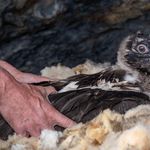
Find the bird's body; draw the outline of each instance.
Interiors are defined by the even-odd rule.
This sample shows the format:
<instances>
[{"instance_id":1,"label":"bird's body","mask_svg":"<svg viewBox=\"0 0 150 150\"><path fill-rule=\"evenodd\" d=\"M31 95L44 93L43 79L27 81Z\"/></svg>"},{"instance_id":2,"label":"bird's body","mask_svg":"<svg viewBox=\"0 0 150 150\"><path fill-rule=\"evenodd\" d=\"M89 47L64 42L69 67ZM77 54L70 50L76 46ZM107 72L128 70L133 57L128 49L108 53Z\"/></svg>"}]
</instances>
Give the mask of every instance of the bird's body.
<instances>
[{"instance_id":1,"label":"bird's body","mask_svg":"<svg viewBox=\"0 0 150 150\"><path fill-rule=\"evenodd\" d=\"M105 109L109 108L118 112L124 113L131 108L135 107L141 104L150 104L149 92L150 94L150 83L149 79L150 73L150 40L149 36L140 34L138 34L127 37L122 43L118 52L118 61L116 66L107 68L97 73L88 75L86 74L81 74L73 76L63 80L46 82L34 83L34 85L47 86L51 85L55 87L58 93L49 95L49 100L51 104L55 107L62 113L77 122L84 122L88 121L92 119ZM3 118L0 121L0 137L5 138L12 132L11 128ZM4 137L4 132L6 133Z\"/></svg>"},{"instance_id":2,"label":"bird's body","mask_svg":"<svg viewBox=\"0 0 150 150\"><path fill-rule=\"evenodd\" d=\"M69 78L62 80L61 80L54 82L45 82L35 84L37 85L41 85L45 86L50 85L54 86L59 92L64 92L70 90L74 90L86 88L90 88L92 89L97 88L107 90L130 90L143 92L149 95L150 91L150 83L149 79L150 75L150 36L147 34L143 34L138 32L137 34L131 35L124 39L120 46L120 47L118 51L117 62L115 66L109 67L97 73L93 74L81 74L69 77Z\"/></svg>"}]
</instances>

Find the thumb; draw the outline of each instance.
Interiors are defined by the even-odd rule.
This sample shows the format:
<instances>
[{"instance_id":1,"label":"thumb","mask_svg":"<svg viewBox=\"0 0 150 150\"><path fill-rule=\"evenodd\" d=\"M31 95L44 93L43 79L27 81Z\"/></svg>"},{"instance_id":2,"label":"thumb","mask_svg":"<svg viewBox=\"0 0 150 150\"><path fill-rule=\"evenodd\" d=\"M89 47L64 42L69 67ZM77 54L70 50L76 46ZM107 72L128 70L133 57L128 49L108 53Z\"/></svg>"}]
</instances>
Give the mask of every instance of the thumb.
<instances>
[{"instance_id":1,"label":"thumb","mask_svg":"<svg viewBox=\"0 0 150 150\"><path fill-rule=\"evenodd\" d=\"M56 117L55 121L56 119L56 124L65 128L74 126L76 123L75 122L64 115L58 112L58 113L55 114L55 119Z\"/></svg>"},{"instance_id":2,"label":"thumb","mask_svg":"<svg viewBox=\"0 0 150 150\"><path fill-rule=\"evenodd\" d=\"M75 122L59 112L59 111L55 109L52 105L48 103L49 104L45 104L48 102L45 102L44 106L45 105L43 110L44 110L46 115L48 119L50 124L57 125L61 126L65 128L67 127L71 127L76 124Z\"/></svg>"}]
</instances>

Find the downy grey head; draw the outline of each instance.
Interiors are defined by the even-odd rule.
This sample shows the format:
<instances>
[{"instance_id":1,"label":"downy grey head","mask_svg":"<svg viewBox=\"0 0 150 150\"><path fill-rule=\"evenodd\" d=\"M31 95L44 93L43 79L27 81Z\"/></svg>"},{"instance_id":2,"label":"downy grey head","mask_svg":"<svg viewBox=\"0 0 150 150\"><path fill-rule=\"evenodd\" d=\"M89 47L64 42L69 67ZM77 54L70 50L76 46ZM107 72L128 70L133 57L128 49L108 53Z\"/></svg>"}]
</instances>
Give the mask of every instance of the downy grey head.
<instances>
[{"instance_id":1,"label":"downy grey head","mask_svg":"<svg viewBox=\"0 0 150 150\"><path fill-rule=\"evenodd\" d=\"M150 35L146 33L143 33L139 31L136 34L129 36L123 41L118 52L118 65L119 65L123 68L131 71L131 70L139 72L144 73L150 74Z\"/></svg>"}]
</instances>

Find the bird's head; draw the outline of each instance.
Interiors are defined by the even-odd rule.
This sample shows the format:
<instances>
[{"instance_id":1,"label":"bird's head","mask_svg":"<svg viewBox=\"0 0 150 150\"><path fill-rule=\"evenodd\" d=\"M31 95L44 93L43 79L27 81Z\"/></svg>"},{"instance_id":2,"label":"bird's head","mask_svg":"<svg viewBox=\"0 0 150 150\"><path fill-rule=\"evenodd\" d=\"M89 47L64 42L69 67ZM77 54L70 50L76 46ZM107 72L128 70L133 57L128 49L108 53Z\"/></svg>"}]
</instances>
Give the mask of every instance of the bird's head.
<instances>
[{"instance_id":1,"label":"bird's head","mask_svg":"<svg viewBox=\"0 0 150 150\"><path fill-rule=\"evenodd\" d=\"M150 74L150 35L139 31L136 34L129 36L123 41L118 52L118 63L122 68L130 70L134 70L140 72L144 72Z\"/></svg>"}]
</instances>

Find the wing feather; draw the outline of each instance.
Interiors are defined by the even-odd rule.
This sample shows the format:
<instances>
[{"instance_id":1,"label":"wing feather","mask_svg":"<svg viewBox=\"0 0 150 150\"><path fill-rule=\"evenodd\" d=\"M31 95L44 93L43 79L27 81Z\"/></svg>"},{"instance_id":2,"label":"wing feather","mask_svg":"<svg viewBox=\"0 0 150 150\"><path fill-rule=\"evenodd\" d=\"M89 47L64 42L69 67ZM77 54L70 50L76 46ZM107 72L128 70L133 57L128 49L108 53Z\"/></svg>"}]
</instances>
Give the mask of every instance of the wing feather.
<instances>
[{"instance_id":1,"label":"wing feather","mask_svg":"<svg viewBox=\"0 0 150 150\"><path fill-rule=\"evenodd\" d=\"M93 74L81 74L70 77L64 80L60 80L55 82L56 81L48 81L37 83L33 83L34 85L47 86L51 86L55 87L58 91L65 87L67 85L72 82L76 82L77 87L78 85L77 89L79 89L87 87L98 86L98 83L100 86L101 81L103 81L113 83L120 82L124 81L124 78L126 74L126 71L121 69L115 70L111 68L107 69L106 69L100 72Z\"/></svg>"},{"instance_id":2,"label":"wing feather","mask_svg":"<svg viewBox=\"0 0 150 150\"><path fill-rule=\"evenodd\" d=\"M107 91L99 89L93 89L87 88L85 89L76 90L72 91L68 91L63 93L50 94L49 97L49 102L59 111L73 120L77 122L86 122L92 119L105 109L110 108L108 109L114 110L121 113L125 113L128 110L141 104L150 104L150 100L148 96L142 93L130 91ZM6 122L2 116L0 116L0 138L3 139L7 139L8 135L13 134L14 132L10 125Z\"/></svg>"}]
</instances>

